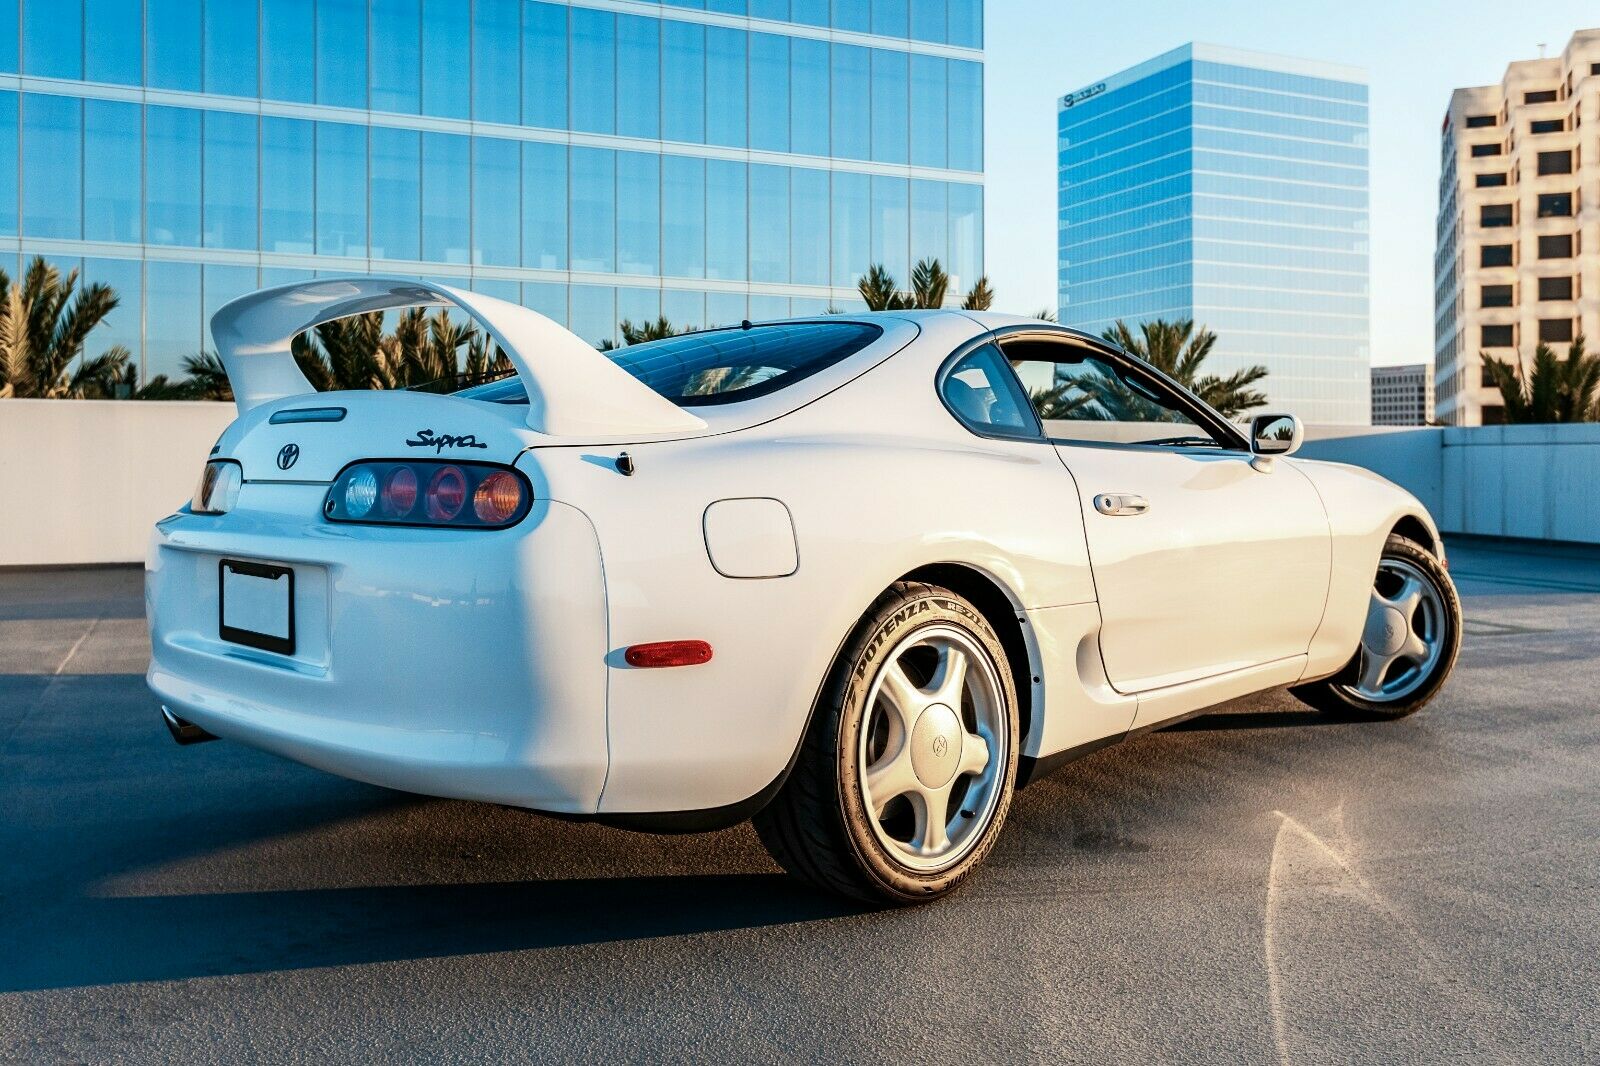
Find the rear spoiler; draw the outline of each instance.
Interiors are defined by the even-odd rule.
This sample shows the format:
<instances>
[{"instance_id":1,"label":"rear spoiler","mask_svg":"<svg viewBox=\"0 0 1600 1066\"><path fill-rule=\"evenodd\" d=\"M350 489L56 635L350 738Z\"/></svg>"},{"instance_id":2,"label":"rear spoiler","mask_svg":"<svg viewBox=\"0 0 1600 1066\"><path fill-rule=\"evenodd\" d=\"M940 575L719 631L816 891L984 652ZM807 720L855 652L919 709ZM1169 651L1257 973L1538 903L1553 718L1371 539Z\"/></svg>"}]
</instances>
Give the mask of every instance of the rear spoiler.
<instances>
[{"instance_id":1,"label":"rear spoiler","mask_svg":"<svg viewBox=\"0 0 1600 1066\"><path fill-rule=\"evenodd\" d=\"M225 304L211 319L211 331L241 414L280 398L315 392L290 353L292 338L319 324L363 313L416 306L459 307L482 327L512 362L530 398L526 425L537 433L592 442L649 435L682 436L703 430L706 424L653 391L576 335L533 310L495 298L429 282L393 277L321 278L258 291Z\"/></svg>"}]
</instances>

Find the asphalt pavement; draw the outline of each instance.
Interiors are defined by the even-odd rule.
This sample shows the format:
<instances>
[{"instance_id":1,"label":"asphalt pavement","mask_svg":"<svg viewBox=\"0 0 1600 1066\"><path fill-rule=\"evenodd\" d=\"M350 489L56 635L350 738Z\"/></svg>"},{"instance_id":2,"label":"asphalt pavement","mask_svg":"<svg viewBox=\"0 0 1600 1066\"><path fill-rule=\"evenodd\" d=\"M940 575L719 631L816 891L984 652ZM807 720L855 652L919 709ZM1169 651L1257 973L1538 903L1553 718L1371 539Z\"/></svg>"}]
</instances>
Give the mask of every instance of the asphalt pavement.
<instances>
[{"instance_id":1,"label":"asphalt pavement","mask_svg":"<svg viewBox=\"0 0 1600 1066\"><path fill-rule=\"evenodd\" d=\"M1380 724L1329 720L1275 691L1091 755L1022 792L987 867L955 898L912 910L874 911L837 903L785 878L746 825L707 836L655 837L470 803L431 800L346 781L233 744L173 745L141 680L149 647L137 568L0 573L0 1062L624 1061L1005 1062L1597 1062L1600 1043L1600 552L1461 542L1451 552L1468 619L1459 669L1438 700L1412 719Z\"/></svg>"}]
</instances>

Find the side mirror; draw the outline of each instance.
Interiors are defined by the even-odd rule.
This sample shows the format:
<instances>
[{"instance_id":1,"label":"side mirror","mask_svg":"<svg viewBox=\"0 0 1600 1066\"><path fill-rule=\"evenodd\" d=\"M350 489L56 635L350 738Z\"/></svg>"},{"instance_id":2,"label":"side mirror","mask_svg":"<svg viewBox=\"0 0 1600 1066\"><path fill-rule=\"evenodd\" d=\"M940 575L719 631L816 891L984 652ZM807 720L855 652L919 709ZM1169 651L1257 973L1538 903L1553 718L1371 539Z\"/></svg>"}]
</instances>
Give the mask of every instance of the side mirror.
<instances>
[{"instance_id":1,"label":"side mirror","mask_svg":"<svg viewBox=\"0 0 1600 1066\"><path fill-rule=\"evenodd\" d=\"M1296 416L1285 414L1268 414L1253 416L1250 426L1250 445L1253 458L1252 465L1263 472L1270 470L1273 457L1291 455L1300 448L1304 437L1304 426Z\"/></svg>"}]
</instances>

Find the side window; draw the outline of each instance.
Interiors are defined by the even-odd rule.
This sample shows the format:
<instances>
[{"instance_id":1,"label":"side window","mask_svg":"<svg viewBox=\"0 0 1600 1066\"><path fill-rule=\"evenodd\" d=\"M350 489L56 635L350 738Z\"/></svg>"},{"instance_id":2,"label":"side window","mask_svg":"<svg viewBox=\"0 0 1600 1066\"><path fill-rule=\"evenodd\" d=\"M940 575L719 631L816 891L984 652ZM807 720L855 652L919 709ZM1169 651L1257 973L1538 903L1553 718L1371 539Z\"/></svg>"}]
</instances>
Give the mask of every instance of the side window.
<instances>
[{"instance_id":1,"label":"side window","mask_svg":"<svg viewBox=\"0 0 1600 1066\"><path fill-rule=\"evenodd\" d=\"M1004 357L994 345L986 344L969 353L947 370L939 384L941 393L948 407L970 428L982 434L1010 437L1037 438L1040 430L1031 414L1026 396L1021 393Z\"/></svg>"},{"instance_id":2,"label":"side window","mask_svg":"<svg viewBox=\"0 0 1600 1066\"><path fill-rule=\"evenodd\" d=\"M1156 381L1122 371L1116 363L1085 348L1057 343L1029 341L1007 346L1006 354L1049 438L1107 442L1212 446L1221 444L1209 429L1196 423L1173 396Z\"/></svg>"}]
</instances>

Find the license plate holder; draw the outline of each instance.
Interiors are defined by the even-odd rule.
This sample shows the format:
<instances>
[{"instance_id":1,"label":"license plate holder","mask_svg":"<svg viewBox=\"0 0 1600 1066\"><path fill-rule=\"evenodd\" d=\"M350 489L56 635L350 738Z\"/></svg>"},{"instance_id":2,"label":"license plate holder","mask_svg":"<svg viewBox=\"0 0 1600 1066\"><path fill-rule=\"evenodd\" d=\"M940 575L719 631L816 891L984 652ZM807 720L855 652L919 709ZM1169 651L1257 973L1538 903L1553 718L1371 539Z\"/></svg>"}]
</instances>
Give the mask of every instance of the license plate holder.
<instances>
[{"instance_id":1,"label":"license plate holder","mask_svg":"<svg viewBox=\"0 0 1600 1066\"><path fill-rule=\"evenodd\" d=\"M294 603L294 572L289 566L223 558L219 563L219 634L224 641L291 656L295 651Z\"/></svg>"}]
</instances>

